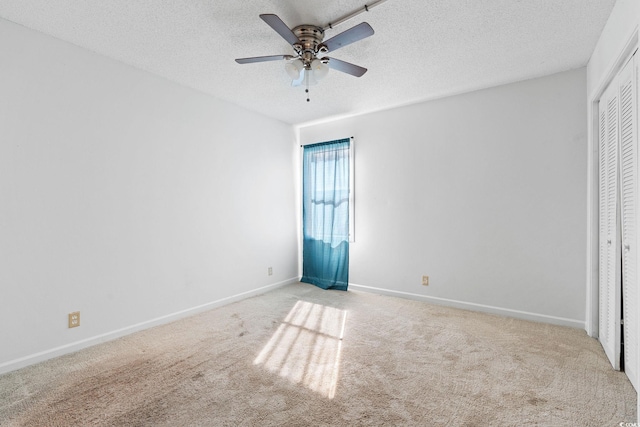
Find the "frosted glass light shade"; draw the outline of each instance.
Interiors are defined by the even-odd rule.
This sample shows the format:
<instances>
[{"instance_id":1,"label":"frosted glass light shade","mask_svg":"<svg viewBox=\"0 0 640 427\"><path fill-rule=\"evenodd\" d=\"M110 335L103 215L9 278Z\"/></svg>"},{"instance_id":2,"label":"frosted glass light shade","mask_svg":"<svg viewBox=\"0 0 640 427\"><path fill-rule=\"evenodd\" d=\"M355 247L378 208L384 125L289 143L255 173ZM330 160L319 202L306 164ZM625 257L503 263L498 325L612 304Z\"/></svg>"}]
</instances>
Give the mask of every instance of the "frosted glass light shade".
<instances>
[{"instance_id":1,"label":"frosted glass light shade","mask_svg":"<svg viewBox=\"0 0 640 427\"><path fill-rule=\"evenodd\" d=\"M297 59L292 61L288 61L285 65L285 69L288 74L291 78L295 80L300 78L300 74L303 69L304 69L304 65L301 60Z\"/></svg>"},{"instance_id":2,"label":"frosted glass light shade","mask_svg":"<svg viewBox=\"0 0 640 427\"><path fill-rule=\"evenodd\" d=\"M329 69L328 65L324 63L320 60L316 59L312 61L311 65L311 69L313 72L314 76L317 81L319 81L325 77L328 73Z\"/></svg>"}]
</instances>

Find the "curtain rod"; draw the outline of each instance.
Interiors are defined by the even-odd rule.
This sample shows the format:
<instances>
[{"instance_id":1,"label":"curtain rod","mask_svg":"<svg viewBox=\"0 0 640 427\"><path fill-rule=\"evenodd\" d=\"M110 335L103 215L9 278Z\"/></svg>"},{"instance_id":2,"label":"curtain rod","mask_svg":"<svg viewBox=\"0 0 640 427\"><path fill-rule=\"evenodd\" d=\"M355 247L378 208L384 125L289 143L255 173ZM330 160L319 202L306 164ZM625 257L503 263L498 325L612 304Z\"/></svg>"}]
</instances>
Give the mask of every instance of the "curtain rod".
<instances>
[{"instance_id":1,"label":"curtain rod","mask_svg":"<svg viewBox=\"0 0 640 427\"><path fill-rule=\"evenodd\" d=\"M311 144L301 144L300 146L301 148L307 145L313 145L318 143L313 143ZM352 136L348 138L353 139L355 138ZM329 142L331 141L326 141Z\"/></svg>"},{"instance_id":2,"label":"curtain rod","mask_svg":"<svg viewBox=\"0 0 640 427\"><path fill-rule=\"evenodd\" d=\"M379 0L367 5L366 3L363 8L357 10L333 22L328 23L322 30L332 29L336 26L347 21L364 12L369 12L372 8L381 4L388 0Z\"/></svg>"}]
</instances>

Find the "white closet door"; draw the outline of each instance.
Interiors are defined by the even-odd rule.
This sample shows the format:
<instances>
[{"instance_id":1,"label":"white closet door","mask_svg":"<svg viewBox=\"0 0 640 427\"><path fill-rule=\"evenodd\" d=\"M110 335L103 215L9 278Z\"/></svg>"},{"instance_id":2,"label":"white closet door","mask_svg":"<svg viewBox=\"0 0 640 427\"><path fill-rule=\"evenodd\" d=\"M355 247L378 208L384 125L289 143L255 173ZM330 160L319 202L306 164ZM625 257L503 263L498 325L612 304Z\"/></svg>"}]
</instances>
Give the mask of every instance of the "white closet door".
<instances>
[{"instance_id":1,"label":"white closet door","mask_svg":"<svg viewBox=\"0 0 640 427\"><path fill-rule=\"evenodd\" d=\"M600 125L600 195L600 293L599 338L607 356L615 369L620 369L620 271L618 267L620 260L620 256L618 236L618 100L618 87L616 79L604 93L599 104Z\"/></svg>"},{"instance_id":2,"label":"white closet door","mask_svg":"<svg viewBox=\"0 0 640 427\"><path fill-rule=\"evenodd\" d=\"M609 294L607 286L607 255L608 251L607 234L607 171L607 161L606 116L606 101L603 95L599 102L599 210L599 339L603 346L609 341L608 333L609 329L608 302Z\"/></svg>"},{"instance_id":3,"label":"white closet door","mask_svg":"<svg viewBox=\"0 0 640 427\"><path fill-rule=\"evenodd\" d=\"M609 291L607 285L607 257L608 253L607 230L607 163L606 100L604 96L599 100L599 339L605 349L609 340L609 318L608 307Z\"/></svg>"},{"instance_id":4,"label":"white closet door","mask_svg":"<svg viewBox=\"0 0 640 427\"><path fill-rule=\"evenodd\" d=\"M638 194L637 177L637 88L635 61L635 55L623 69L619 75L619 117L620 161L620 205L622 240L622 272L624 352L624 369L634 387L638 390L638 368L637 364L638 350L638 321L637 314L638 306L637 283L637 232L636 227Z\"/></svg>"}]
</instances>

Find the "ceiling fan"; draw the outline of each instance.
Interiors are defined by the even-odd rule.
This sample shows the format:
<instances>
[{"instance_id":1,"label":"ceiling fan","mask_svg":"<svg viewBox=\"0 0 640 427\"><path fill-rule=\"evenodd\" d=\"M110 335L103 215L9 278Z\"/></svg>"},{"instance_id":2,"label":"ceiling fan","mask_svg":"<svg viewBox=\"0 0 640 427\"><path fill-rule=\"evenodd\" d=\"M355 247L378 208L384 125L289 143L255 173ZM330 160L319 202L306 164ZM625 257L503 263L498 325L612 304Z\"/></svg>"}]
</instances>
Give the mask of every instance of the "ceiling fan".
<instances>
[{"instance_id":1,"label":"ceiling fan","mask_svg":"<svg viewBox=\"0 0 640 427\"><path fill-rule=\"evenodd\" d=\"M236 59L236 63L243 64L282 60L286 60L285 69L293 80L293 85L306 84L308 94L308 86L314 84L328 73L329 68L358 77L363 76L367 69L326 55L335 51L340 48L361 40L374 34L373 28L365 21L323 42L325 29L318 26L306 24L290 29L276 14L261 14L260 18L265 22L293 47L294 55L277 55L242 58Z\"/></svg>"}]
</instances>

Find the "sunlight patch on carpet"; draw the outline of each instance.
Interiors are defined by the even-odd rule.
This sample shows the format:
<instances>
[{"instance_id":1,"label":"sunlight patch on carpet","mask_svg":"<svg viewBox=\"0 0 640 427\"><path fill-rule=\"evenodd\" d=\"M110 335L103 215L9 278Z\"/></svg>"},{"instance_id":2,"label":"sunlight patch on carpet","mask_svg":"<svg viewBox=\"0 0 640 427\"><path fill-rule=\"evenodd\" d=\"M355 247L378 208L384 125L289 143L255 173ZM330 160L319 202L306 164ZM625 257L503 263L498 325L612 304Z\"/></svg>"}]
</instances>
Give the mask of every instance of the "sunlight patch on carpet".
<instances>
[{"instance_id":1,"label":"sunlight patch on carpet","mask_svg":"<svg viewBox=\"0 0 640 427\"><path fill-rule=\"evenodd\" d=\"M306 302L299 300L285 318L285 319L254 361L254 363L295 383L300 384L330 399L334 398L337 385L341 351L347 312L343 310L323 305Z\"/></svg>"}]
</instances>

